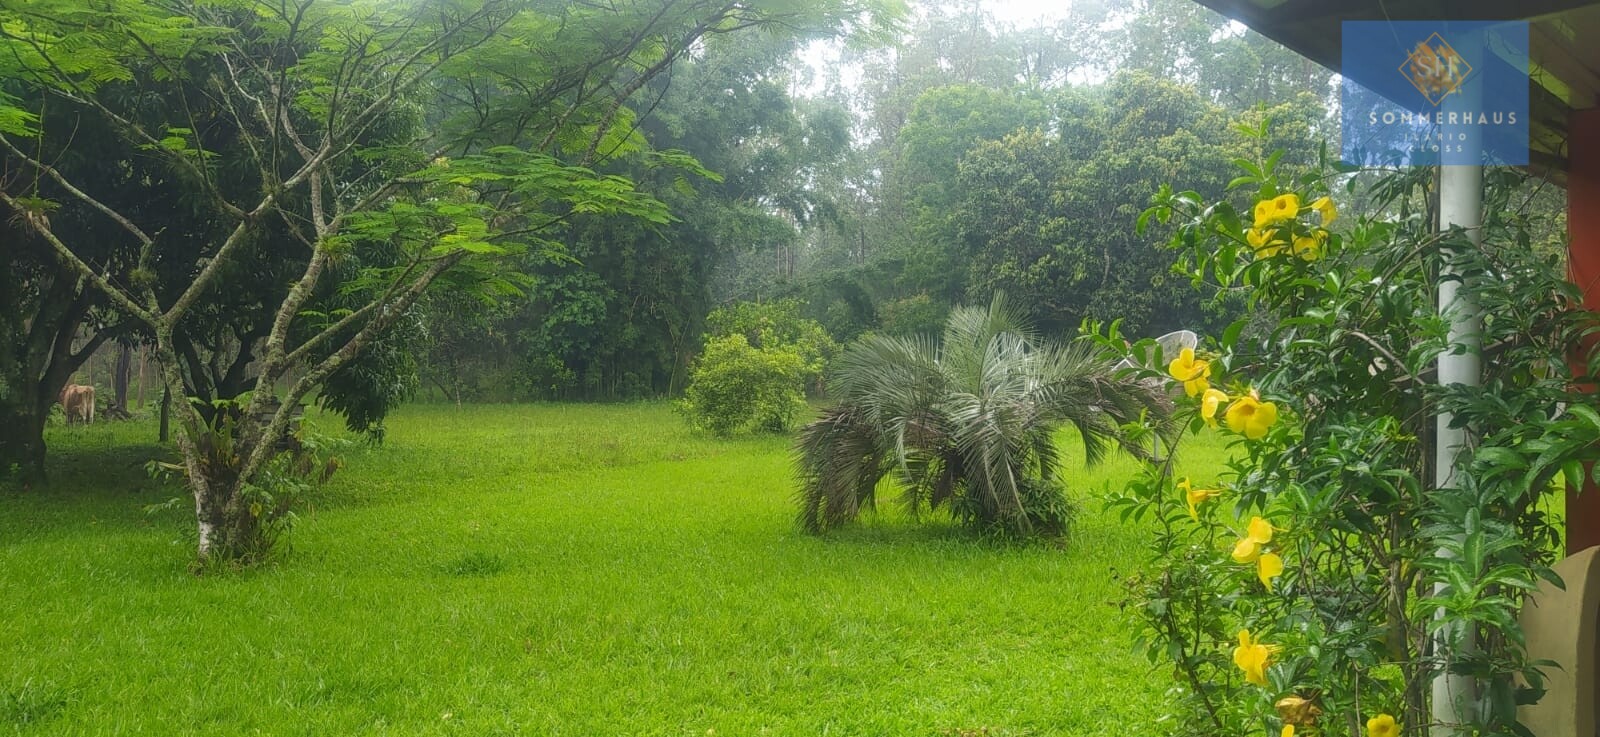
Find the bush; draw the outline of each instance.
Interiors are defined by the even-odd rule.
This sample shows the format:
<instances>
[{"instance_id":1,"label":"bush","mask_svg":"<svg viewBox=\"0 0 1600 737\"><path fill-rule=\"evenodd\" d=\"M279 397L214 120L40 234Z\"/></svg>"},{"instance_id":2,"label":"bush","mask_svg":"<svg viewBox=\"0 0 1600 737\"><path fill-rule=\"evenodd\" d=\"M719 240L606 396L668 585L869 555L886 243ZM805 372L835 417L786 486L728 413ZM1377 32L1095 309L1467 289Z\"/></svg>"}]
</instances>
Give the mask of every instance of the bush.
<instances>
[{"instance_id":1,"label":"bush","mask_svg":"<svg viewBox=\"0 0 1600 737\"><path fill-rule=\"evenodd\" d=\"M802 387L807 368L801 356L791 348L752 347L742 333L709 339L691 374L690 383L681 407L695 425L723 437L742 431L784 432L807 410Z\"/></svg>"},{"instance_id":2,"label":"bush","mask_svg":"<svg viewBox=\"0 0 1600 737\"><path fill-rule=\"evenodd\" d=\"M891 476L899 485L903 504L913 512L945 508L966 525L988 532L1051 536L1065 532L1072 513L1061 487L1062 459L1055 440L1057 429L1069 425L1078 431L1087 461L1093 463L1115 447L1145 457L1143 425L1163 431L1170 404L1162 388L1123 375L1101 349L1085 341L1065 345L1042 339L998 295L989 307L959 307L950 312L942 337L867 336L849 346L839 360L833 380L840 401L799 434L800 522L807 531L822 532L853 521L862 509L875 507L880 480Z\"/></svg>"},{"instance_id":3,"label":"bush","mask_svg":"<svg viewBox=\"0 0 1600 737\"><path fill-rule=\"evenodd\" d=\"M707 316L707 339L742 335L750 347L763 350L775 349L792 353L800 359L803 368L802 379L807 390L820 393L823 375L829 362L838 354L839 346L820 323L800 316L801 303L794 299L763 303L743 302L718 308Z\"/></svg>"},{"instance_id":4,"label":"bush","mask_svg":"<svg viewBox=\"0 0 1600 737\"><path fill-rule=\"evenodd\" d=\"M935 333L942 329L944 321L950 310L949 306L935 301L927 294L918 294L913 296L889 302L883 305L880 311L882 331L891 335L911 335Z\"/></svg>"},{"instance_id":5,"label":"bush","mask_svg":"<svg viewBox=\"0 0 1600 737\"><path fill-rule=\"evenodd\" d=\"M1020 528L995 519L973 495L953 500L953 511L958 521L981 532L1014 535L1023 531L1039 537L1052 538L1066 536L1077 510L1058 478L1046 479L1024 477L1017 482L1018 499L1027 525Z\"/></svg>"},{"instance_id":6,"label":"bush","mask_svg":"<svg viewBox=\"0 0 1600 737\"><path fill-rule=\"evenodd\" d=\"M1559 259L1533 251L1529 223L1520 212L1526 186L1517 171L1486 168L1481 244L1460 228L1441 230L1417 213L1437 194L1427 168L1386 173L1348 198L1358 212L1339 215L1333 177L1280 175L1277 153L1245 167L1235 186L1251 190L1248 209L1164 187L1145 217L1177 225L1171 244L1193 283L1244 291L1272 326L1259 344L1246 339L1242 320L1197 355L1187 351L1165 366L1173 385L1186 385L1178 414L1196 434L1214 425L1234 439L1230 458L1210 478L1174 479L1167 464L1152 464L1113 505L1152 526L1151 570L1131 578L1132 601L1153 657L1170 658L1175 678L1165 706L1170 733L1189 735L1350 735L1366 723L1370 734L1528 735L1516 708L1542 696L1543 668L1525 649L1517 613L1540 580L1551 580L1561 532L1548 510L1562 498L1563 482L1582 479L1600 440L1600 416L1580 388L1600 370L1600 356L1591 350L1568 362L1600 316L1585 310ZM1482 310L1481 339L1465 341L1446 328L1435 299L1441 273ZM1480 383L1438 383L1440 355L1469 352L1483 357ZM1471 433L1470 443L1449 450L1447 475L1435 467L1440 412ZM1444 675L1471 680L1444 721L1434 721L1434 687Z\"/></svg>"}]
</instances>

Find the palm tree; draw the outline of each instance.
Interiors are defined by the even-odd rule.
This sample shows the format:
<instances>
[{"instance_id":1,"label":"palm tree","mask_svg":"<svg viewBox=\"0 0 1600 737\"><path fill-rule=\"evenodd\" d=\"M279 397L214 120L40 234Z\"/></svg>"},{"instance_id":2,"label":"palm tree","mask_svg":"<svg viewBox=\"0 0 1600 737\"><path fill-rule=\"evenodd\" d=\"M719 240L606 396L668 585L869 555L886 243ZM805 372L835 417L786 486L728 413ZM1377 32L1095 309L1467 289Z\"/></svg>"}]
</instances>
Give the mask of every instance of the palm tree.
<instances>
[{"instance_id":1,"label":"palm tree","mask_svg":"<svg viewBox=\"0 0 1600 737\"><path fill-rule=\"evenodd\" d=\"M979 527L1025 534L1064 532L1068 509L1057 478L1062 461L1053 434L1063 423L1078 429L1089 464L1097 462L1115 445L1144 458L1150 453L1124 431L1124 425L1146 420L1165 433L1172 405L1165 387L1117 369L1100 348L1085 340L1064 345L1040 340L998 294L989 307L958 307L950 314L942 338L870 336L850 345L837 361L830 387L841 400L802 431L797 443L802 527L817 533L853 520L861 509L873 507L879 481L893 473L903 491L902 501L914 512L948 506L957 518Z\"/></svg>"}]
</instances>

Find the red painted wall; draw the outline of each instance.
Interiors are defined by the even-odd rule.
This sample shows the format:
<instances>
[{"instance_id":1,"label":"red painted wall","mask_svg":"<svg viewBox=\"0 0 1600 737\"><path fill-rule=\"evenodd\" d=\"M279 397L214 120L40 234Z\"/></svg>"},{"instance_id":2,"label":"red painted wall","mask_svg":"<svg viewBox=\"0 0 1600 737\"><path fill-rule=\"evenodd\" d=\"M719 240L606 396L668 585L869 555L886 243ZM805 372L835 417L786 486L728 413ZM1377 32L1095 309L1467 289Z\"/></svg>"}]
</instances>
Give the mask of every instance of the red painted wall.
<instances>
[{"instance_id":1,"label":"red painted wall","mask_svg":"<svg viewBox=\"0 0 1600 737\"><path fill-rule=\"evenodd\" d=\"M1600 108L1571 113L1569 124L1568 220L1570 237L1569 266L1571 279L1583 290L1585 307L1600 311ZM1600 489L1593 481L1585 480L1581 494L1569 486L1567 505L1567 549L1569 554L1600 544Z\"/></svg>"}]
</instances>

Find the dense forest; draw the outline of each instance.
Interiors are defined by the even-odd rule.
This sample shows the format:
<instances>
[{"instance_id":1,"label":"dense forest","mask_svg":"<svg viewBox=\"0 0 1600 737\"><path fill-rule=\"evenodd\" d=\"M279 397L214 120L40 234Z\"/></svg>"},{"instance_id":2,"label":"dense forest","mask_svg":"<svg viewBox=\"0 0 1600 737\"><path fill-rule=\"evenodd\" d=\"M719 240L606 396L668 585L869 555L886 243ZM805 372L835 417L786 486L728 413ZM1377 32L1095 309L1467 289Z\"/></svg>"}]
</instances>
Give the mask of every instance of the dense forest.
<instances>
[{"instance_id":1,"label":"dense forest","mask_svg":"<svg viewBox=\"0 0 1600 737\"><path fill-rule=\"evenodd\" d=\"M1180 178L1204 200L1224 194L1238 161L1282 149L1284 167L1310 170L1337 139L1331 72L1188 0L1101 0L1029 21L999 16L982 2L930 0L913 4L850 2L749 9L701 3L620 9L558 3L528 7L538 22L496 20L496 2L438 26L447 37L471 31L522 37L453 51L344 128L339 162L318 161L301 134L249 116L281 83L238 78L255 48L225 49L245 62L216 56L191 34L109 36L69 1L52 44L78 57L63 67L34 39L15 35L0 107L8 197L4 241L0 464L41 467L43 424L64 385L102 383L101 403L116 417L151 383L182 387L209 423L257 386L287 390L320 360L302 394L343 415L351 428L379 436L387 409L408 398L463 402L682 397L717 312L753 302L820 325L834 345L867 335L935 332L953 308L1004 294L1044 333L1069 336L1085 321L1119 321L1123 336L1151 336L1182 328L1214 333L1244 313L1245 298L1218 301L1174 274L1163 232L1135 233L1134 220L1160 185ZM332 104L315 95L361 97L386 78L376 59L340 60L336 48L272 73L305 79L302 128ZM493 266L421 272L407 245L438 237L442 222L454 246ZM361 208L384 202L385 187L433 188L405 207L411 226L384 225ZM157 361L161 330L138 315L144 303L163 305L172 324L169 361ZM325 190L271 199L272 218L242 204L268 186ZM42 224L81 260L74 272L36 231ZM223 11L196 6L187 22L238 24ZM280 342L306 344L279 367L262 367ZM394 295L402 297L370 331L355 328ZM283 5L280 34L313 28ZM298 149L323 169L294 168L282 158ZM94 181L93 202L70 194L83 181ZM262 48L289 47L271 34L249 39ZM330 255L306 261L310 243L327 244ZM371 23L334 14L316 23ZM1267 138L1237 135L1266 122ZM322 213L324 198L350 206Z\"/></svg>"},{"instance_id":2,"label":"dense forest","mask_svg":"<svg viewBox=\"0 0 1600 737\"><path fill-rule=\"evenodd\" d=\"M664 226L598 216L573 223L560 254L527 261L525 294L493 303L432 302L419 332L423 392L457 401L529 399L622 399L680 394L711 310L734 302L794 300L839 342L870 331L900 333L935 330L951 307L1005 290L1043 330L1070 333L1085 319L1122 319L1124 331L1135 336L1225 324L1232 315L1200 314L1204 296L1173 280L1159 238L1134 234L1133 221L1158 185L1180 172L1209 195L1220 192L1233 174L1231 160L1254 151L1230 129L1243 118L1271 117L1275 139L1298 162L1315 159L1311 142L1328 135L1329 72L1193 3L1182 0L1115 0L1074 5L1070 15L1048 22L1022 24L1000 20L978 3L918 3L890 44L815 43L757 34L712 38L644 89L638 128L655 149L682 149L718 176L691 181L632 156L611 165L664 198L675 218Z\"/></svg>"}]
</instances>

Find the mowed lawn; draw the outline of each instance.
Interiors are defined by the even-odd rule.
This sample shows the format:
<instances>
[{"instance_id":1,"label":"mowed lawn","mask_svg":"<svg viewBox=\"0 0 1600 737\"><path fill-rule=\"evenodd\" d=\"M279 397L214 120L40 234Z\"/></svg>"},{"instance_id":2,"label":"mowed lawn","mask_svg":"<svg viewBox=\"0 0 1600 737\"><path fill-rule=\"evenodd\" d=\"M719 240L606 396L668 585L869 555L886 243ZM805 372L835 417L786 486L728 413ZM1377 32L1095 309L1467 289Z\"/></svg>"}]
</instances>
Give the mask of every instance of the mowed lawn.
<instances>
[{"instance_id":1,"label":"mowed lawn","mask_svg":"<svg viewBox=\"0 0 1600 737\"><path fill-rule=\"evenodd\" d=\"M142 463L157 453L151 422L53 429L53 483L45 488L0 490L0 734L53 735L835 735L1136 735L1150 727L1171 677L1132 649L1136 623L1118 608L1122 578L1144 561L1141 528L1120 525L1100 501L1135 472L1123 458L1078 475L1071 485L1081 513L1066 544L1009 545L972 537L944 522L912 522L890 507L850 529L818 538L796 531L787 438L717 440L690 433L666 404L627 405L412 406L392 418L386 445L346 451L347 466L306 504L287 559L260 570L198 577L186 572L193 546L184 509L145 511L179 492L148 479ZM1185 472L1209 479L1223 451L1219 440L1190 443Z\"/></svg>"}]
</instances>

